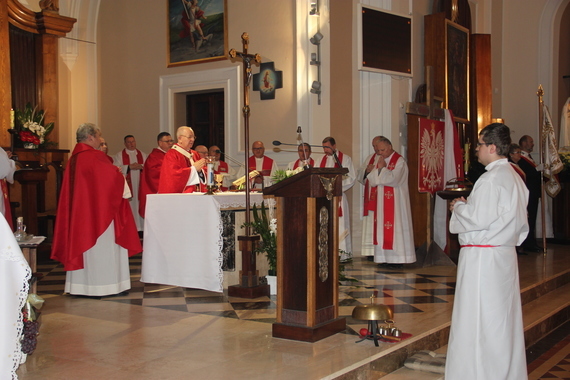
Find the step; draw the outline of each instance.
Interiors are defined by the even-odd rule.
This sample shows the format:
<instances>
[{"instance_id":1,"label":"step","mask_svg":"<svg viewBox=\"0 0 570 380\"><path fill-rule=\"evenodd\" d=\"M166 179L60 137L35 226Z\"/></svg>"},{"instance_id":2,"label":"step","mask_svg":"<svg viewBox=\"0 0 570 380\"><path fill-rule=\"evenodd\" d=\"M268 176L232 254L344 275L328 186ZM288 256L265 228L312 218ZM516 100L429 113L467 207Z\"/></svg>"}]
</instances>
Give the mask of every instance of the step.
<instances>
[{"instance_id":1,"label":"step","mask_svg":"<svg viewBox=\"0 0 570 380\"><path fill-rule=\"evenodd\" d=\"M525 339L525 344L527 348L534 344L570 319L570 270L553 276L540 283L528 287L520 292L523 304L523 319ZM439 332L439 337L426 337L424 342L429 342L425 348L419 348L417 344L413 349L402 347L399 355L393 353L393 359L398 358L401 364L396 370L380 377L384 380L398 380L417 379L420 375L422 380L434 380L443 378L443 374L438 374L408 369L402 365L406 358L421 350L430 350L440 353L447 351L447 343L434 350L433 343L441 340L441 335L449 335L449 325L444 325ZM390 360L387 356L384 360ZM408 354L405 358L404 353Z\"/></svg>"}]
</instances>

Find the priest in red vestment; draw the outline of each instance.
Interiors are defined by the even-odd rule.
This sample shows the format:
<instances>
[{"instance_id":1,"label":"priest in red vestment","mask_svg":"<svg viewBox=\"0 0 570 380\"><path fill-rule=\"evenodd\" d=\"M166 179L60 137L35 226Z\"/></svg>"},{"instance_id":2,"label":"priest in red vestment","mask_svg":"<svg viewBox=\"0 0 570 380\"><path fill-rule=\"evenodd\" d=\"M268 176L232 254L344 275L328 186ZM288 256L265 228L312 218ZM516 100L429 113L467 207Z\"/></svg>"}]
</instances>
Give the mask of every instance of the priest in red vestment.
<instances>
[{"instance_id":1,"label":"priest in red vestment","mask_svg":"<svg viewBox=\"0 0 570 380\"><path fill-rule=\"evenodd\" d=\"M161 132L157 137L158 147L153 149L147 158L144 164L140 182L138 197L139 197L139 215L144 218L145 216L146 198L148 194L157 194L161 169L166 152L173 146L173 140L171 136L168 132Z\"/></svg>"},{"instance_id":2,"label":"priest in red vestment","mask_svg":"<svg viewBox=\"0 0 570 380\"><path fill-rule=\"evenodd\" d=\"M377 149L380 157L375 167L367 176L371 187L377 187L377 204L373 229L374 261L390 268L400 268L406 263L414 263L416 259L408 183L408 167L404 158L397 152L393 150L390 140L380 135Z\"/></svg>"},{"instance_id":3,"label":"priest in red vestment","mask_svg":"<svg viewBox=\"0 0 570 380\"><path fill-rule=\"evenodd\" d=\"M227 162L221 160L221 152L218 146L214 145L209 148L209 155L215 157L214 166L214 174L218 174L223 176L223 180L222 184L221 191L227 191L232 184L231 182L236 178L235 170L227 164Z\"/></svg>"},{"instance_id":4,"label":"priest in red vestment","mask_svg":"<svg viewBox=\"0 0 570 380\"><path fill-rule=\"evenodd\" d=\"M353 166L351 157L336 149L336 142L334 138L329 136L324 139L322 144L325 155L321 160L317 160L315 167L322 168L340 168L338 167L348 168L348 173L343 176L342 185L343 194L341 204L339 211L339 241L340 259L343 263L352 259L352 249L350 229L350 214L348 200L346 193L354 184L356 180L356 173Z\"/></svg>"},{"instance_id":5,"label":"priest in red vestment","mask_svg":"<svg viewBox=\"0 0 570 380\"><path fill-rule=\"evenodd\" d=\"M131 195L124 177L119 169L110 163L103 152L98 149L100 144L100 130L91 123L81 124L77 131L77 143L65 170L58 206L51 257L63 263L66 272L65 293L94 296L117 294L130 289L130 278L128 257L143 251L140 242L128 199Z\"/></svg>"},{"instance_id":6,"label":"priest in red vestment","mask_svg":"<svg viewBox=\"0 0 570 380\"><path fill-rule=\"evenodd\" d=\"M278 169L276 162L272 159L264 155L265 151L263 142L259 141L255 141L252 145L252 149L253 155L249 157L248 162L249 172L256 170L262 175L257 177L253 181L251 188L254 189L259 189L270 186L273 184L272 177ZM237 177L240 178L246 174L244 168L240 168Z\"/></svg>"},{"instance_id":7,"label":"priest in red vestment","mask_svg":"<svg viewBox=\"0 0 570 380\"><path fill-rule=\"evenodd\" d=\"M207 160L201 159L198 153L191 149L195 140L195 134L191 127L183 126L178 128L177 133L177 143L166 153L161 170L158 189L158 193L190 193L198 191L205 188L205 178L203 170Z\"/></svg>"},{"instance_id":8,"label":"priest in red vestment","mask_svg":"<svg viewBox=\"0 0 570 380\"><path fill-rule=\"evenodd\" d=\"M114 164L120 168L125 176L131 192L133 196L130 200L130 205L134 216L138 231L142 231L145 223L138 213L139 207L138 195L140 184L141 171L143 170L143 164L147 157L145 153L136 148L136 138L132 135L128 135L124 137L124 144L125 148L119 152L114 156Z\"/></svg>"},{"instance_id":9,"label":"priest in red vestment","mask_svg":"<svg viewBox=\"0 0 570 380\"><path fill-rule=\"evenodd\" d=\"M287 170L294 170L300 167L308 166L310 167L314 167L314 159L310 157L312 152L310 144L304 143L298 146L298 151L299 159L293 161L288 164Z\"/></svg>"}]
</instances>

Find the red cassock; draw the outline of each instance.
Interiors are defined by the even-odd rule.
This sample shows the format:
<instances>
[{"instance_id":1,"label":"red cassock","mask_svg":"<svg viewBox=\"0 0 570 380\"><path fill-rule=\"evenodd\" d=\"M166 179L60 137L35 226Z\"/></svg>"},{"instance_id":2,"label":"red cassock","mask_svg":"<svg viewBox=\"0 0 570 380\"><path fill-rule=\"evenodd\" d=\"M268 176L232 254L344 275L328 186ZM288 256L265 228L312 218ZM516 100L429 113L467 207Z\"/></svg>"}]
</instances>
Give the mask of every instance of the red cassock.
<instances>
[{"instance_id":1,"label":"red cassock","mask_svg":"<svg viewBox=\"0 0 570 380\"><path fill-rule=\"evenodd\" d=\"M165 155L161 171L158 189L158 193L189 193L197 191L197 185L186 186L191 174L191 163L189 159L174 149L170 149ZM195 150L190 150L189 152L195 162L196 161L200 160L200 156Z\"/></svg>"},{"instance_id":2,"label":"red cassock","mask_svg":"<svg viewBox=\"0 0 570 380\"><path fill-rule=\"evenodd\" d=\"M115 243L128 250L129 257L143 251L128 200L123 198L125 180L119 169L111 164L105 154L84 143L78 143L75 148L65 170L58 206L51 257L63 263L65 271L84 269L83 253L95 246L98 237L104 233L113 221L114 223Z\"/></svg>"},{"instance_id":3,"label":"red cassock","mask_svg":"<svg viewBox=\"0 0 570 380\"><path fill-rule=\"evenodd\" d=\"M156 194L158 191L161 169L166 153L160 149L154 148L145 161L141 176L139 188L139 215L144 218L145 217L146 197L149 194Z\"/></svg>"}]
</instances>

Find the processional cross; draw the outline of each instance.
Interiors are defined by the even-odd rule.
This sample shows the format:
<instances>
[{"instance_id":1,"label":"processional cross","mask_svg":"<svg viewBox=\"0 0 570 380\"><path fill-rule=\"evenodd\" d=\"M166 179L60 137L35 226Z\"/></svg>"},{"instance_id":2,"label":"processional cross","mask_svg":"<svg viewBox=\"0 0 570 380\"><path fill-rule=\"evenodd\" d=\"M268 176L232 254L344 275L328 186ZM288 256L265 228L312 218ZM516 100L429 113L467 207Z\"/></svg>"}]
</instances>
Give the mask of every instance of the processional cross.
<instances>
[{"instance_id":1,"label":"processional cross","mask_svg":"<svg viewBox=\"0 0 570 380\"><path fill-rule=\"evenodd\" d=\"M241 35L243 47L243 52L238 52L234 49L229 50L229 56L234 59L238 57L242 59L244 63L243 69L244 83L244 104L242 111L244 119L245 164L246 182L245 180L246 200L246 221L245 226L246 232L246 236L250 236L250 193L248 156L249 150L249 117L250 113L249 100L249 88L252 77L251 61L258 63L262 62L259 54L248 54L249 36L246 31Z\"/></svg>"},{"instance_id":2,"label":"processional cross","mask_svg":"<svg viewBox=\"0 0 570 380\"><path fill-rule=\"evenodd\" d=\"M244 96L244 104L242 111L244 119L245 169L246 178L245 183L245 198L246 202L245 219L245 236L238 236L239 248L242 253L242 269L239 274L239 285L229 286L228 291L228 295L244 298L255 298L269 294L269 285L260 285L258 281L259 276L256 267L256 253L254 247L259 239L259 235L251 236L251 230L250 201L250 190L248 156L249 152L249 118L250 114L249 101L249 88L253 74L251 66L252 61L259 64L261 62L261 58L259 54L248 54L249 36L245 31L241 36L243 45L243 52L238 52L234 49L229 50L229 56L234 59L238 57L242 59L244 64L243 68L244 84L243 92Z\"/></svg>"}]
</instances>

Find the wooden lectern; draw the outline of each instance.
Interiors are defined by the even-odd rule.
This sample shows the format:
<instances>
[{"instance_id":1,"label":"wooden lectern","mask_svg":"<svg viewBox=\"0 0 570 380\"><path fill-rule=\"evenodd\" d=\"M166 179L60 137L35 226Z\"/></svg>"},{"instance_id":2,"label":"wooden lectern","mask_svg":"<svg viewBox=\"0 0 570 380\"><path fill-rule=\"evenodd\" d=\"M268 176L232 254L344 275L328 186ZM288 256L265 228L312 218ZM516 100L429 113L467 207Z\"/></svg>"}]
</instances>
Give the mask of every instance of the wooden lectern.
<instances>
[{"instance_id":1,"label":"wooden lectern","mask_svg":"<svg viewBox=\"0 0 570 380\"><path fill-rule=\"evenodd\" d=\"M342 196L342 176L349 170L345 168L312 168L303 171L264 190L264 195L275 195L277 207L277 320L273 325L273 337L310 342L315 342L346 329L346 319L338 317L338 283L339 277L338 227L339 202Z\"/></svg>"}]
</instances>

